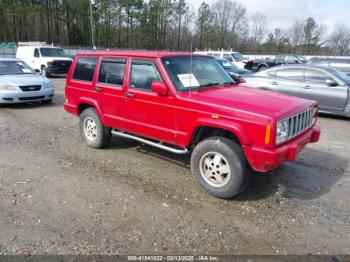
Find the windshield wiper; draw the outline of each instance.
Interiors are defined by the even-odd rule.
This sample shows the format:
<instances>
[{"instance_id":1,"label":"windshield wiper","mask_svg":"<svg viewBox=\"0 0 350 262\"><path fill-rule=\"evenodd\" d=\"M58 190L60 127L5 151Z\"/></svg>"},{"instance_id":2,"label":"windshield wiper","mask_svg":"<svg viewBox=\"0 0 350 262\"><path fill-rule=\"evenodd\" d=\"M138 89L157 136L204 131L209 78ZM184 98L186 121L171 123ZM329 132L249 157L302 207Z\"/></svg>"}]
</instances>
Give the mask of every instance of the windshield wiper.
<instances>
[{"instance_id":1,"label":"windshield wiper","mask_svg":"<svg viewBox=\"0 0 350 262\"><path fill-rule=\"evenodd\" d=\"M236 83L231 81L229 82L225 82L220 85L226 86L229 85L233 85Z\"/></svg>"},{"instance_id":2,"label":"windshield wiper","mask_svg":"<svg viewBox=\"0 0 350 262\"><path fill-rule=\"evenodd\" d=\"M187 91L192 90L201 90L209 87L221 85L225 86L230 85L236 84L233 82L222 82L224 83L216 82L209 82L209 83L198 86L195 86L187 88Z\"/></svg>"},{"instance_id":3,"label":"windshield wiper","mask_svg":"<svg viewBox=\"0 0 350 262\"><path fill-rule=\"evenodd\" d=\"M198 87L197 88L198 90L206 88L213 86L216 86L221 84L218 82L209 82L209 83L201 85Z\"/></svg>"}]
</instances>

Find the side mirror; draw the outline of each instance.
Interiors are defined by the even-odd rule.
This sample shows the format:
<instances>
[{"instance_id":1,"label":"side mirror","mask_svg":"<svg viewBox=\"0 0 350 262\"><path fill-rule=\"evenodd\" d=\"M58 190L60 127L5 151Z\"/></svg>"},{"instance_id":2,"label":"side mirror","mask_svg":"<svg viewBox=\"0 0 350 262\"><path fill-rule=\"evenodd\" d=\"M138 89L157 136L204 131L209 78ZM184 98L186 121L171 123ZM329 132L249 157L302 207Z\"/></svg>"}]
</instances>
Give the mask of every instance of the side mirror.
<instances>
[{"instance_id":1,"label":"side mirror","mask_svg":"<svg viewBox=\"0 0 350 262\"><path fill-rule=\"evenodd\" d=\"M166 83L165 82L157 81L153 81L151 85L151 89L152 91L160 96L166 96L168 94L169 90L169 89Z\"/></svg>"},{"instance_id":2,"label":"side mirror","mask_svg":"<svg viewBox=\"0 0 350 262\"><path fill-rule=\"evenodd\" d=\"M331 79L326 79L326 81L325 81L328 87L329 86L331 87L338 86L338 83L335 81Z\"/></svg>"},{"instance_id":3,"label":"side mirror","mask_svg":"<svg viewBox=\"0 0 350 262\"><path fill-rule=\"evenodd\" d=\"M238 84L241 83L245 83L246 81L241 77L242 76L234 72L229 72L229 74L234 81Z\"/></svg>"}]
</instances>

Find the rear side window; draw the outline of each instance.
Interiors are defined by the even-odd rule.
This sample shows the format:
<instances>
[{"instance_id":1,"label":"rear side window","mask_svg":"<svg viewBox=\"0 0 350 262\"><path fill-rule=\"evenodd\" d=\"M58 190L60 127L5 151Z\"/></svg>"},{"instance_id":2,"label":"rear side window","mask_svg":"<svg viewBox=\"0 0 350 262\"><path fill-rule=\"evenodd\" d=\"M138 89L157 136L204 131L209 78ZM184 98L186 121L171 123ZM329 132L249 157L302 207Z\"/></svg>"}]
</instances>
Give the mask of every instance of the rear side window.
<instances>
[{"instance_id":1,"label":"rear side window","mask_svg":"<svg viewBox=\"0 0 350 262\"><path fill-rule=\"evenodd\" d=\"M305 81L311 83L326 84L326 80L330 78L328 75L320 71L316 70L306 69L305 72Z\"/></svg>"},{"instance_id":2,"label":"rear side window","mask_svg":"<svg viewBox=\"0 0 350 262\"><path fill-rule=\"evenodd\" d=\"M132 62L131 77L131 88L134 89L151 90L151 83L156 80L160 80L159 74L158 73L153 62L149 61L141 60L133 60Z\"/></svg>"},{"instance_id":3,"label":"rear side window","mask_svg":"<svg viewBox=\"0 0 350 262\"><path fill-rule=\"evenodd\" d=\"M275 77L288 80L299 81L303 81L303 69L281 69L276 71Z\"/></svg>"},{"instance_id":4,"label":"rear side window","mask_svg":"<svg viewBox=\"0 0 350 262\"><path fill-rule=\"evenodd\" d=\"M123 85L124 74L125 68L125 62L126 60L122 58L103 58L102 61L100 70L99 75L98 82L112 85L121 86Z\"/></svg>"},{"instance_id":5,"label":"rear side window","mask_svg":"<svg viewBox=\"0 0 350 262\"><path fill-rule=\"evenodd\" d=\"M73 75L73 79L76 80L92 82L97 63L98 59L97 57L79 57L74 70Z\"/></svg>"}]
</instances>

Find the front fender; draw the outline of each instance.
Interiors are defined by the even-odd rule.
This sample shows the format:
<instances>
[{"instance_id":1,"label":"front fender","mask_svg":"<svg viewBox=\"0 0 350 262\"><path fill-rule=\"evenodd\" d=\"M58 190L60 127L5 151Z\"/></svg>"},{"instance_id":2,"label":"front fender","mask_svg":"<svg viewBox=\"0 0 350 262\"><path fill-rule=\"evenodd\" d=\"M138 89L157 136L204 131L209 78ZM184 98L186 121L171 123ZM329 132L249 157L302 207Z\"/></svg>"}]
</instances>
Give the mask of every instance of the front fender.
<instances>
[{"instance_id":1,"label":"front fender","mask_svg":"<svg viewBox=\"0 0 350 262\"><path fill-rule=\"evenodd\" d=\"M230 121L220 119L219 121L215 119L207 118L201 118L197 119L196 124L193 130L192 129L192 133L191 137L192 137L197 127L204 126L223 129L229 131L234 134L242 145L250 145L251 143L250 139L249 138L246 134L243 127L238 123L234 123Z\"/></svg>"}]
</instances>

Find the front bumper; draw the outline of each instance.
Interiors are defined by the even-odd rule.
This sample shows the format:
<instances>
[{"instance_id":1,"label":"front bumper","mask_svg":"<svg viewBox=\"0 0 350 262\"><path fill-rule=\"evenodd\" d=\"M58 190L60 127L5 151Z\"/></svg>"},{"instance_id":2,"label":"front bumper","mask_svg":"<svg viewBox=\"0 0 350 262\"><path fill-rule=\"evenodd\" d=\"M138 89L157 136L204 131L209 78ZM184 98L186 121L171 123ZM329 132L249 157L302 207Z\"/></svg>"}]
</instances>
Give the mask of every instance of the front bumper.
<instances>
[{"instance_id":1,"label":"front bumper","mask_svg":"<svg viewBox=\"0 0 350 262\"><path fill-rule=\"evenodd\" d=\"M53 98L55 89L53 88L48 88L39 91L27 92L20 91L6 92L0 92L0 104L6 104L25 103L39 101L48 100Z\"/></svg>"},{"instance_id":2,"label":"front bumper","mask_svg":"<svg viewBox=\"0 0 350 262\"><path fill-rule=\"evenodd\" d=\"M320 129L318 125L314 125L314 126L297 137L287 143L273 149L269 149L257 147L243 146L243 150L246 156L249 163L254 170L261 172L267 172L276 168L285 162L294 161L303 148L309 143L313 143L319 141L320 135Z\"/></svg>"},{"instance_id":3,"label":"front bumper","mask_svg":"<svg viewBox=\"0 0 350 262\"><path fill-rule=\"evenodd\" d=\"M64 68L60 67L48 67L47 70L48 73L51 74L67 74L69 70L69 67Z\"/></svg>"}]
</instances>

